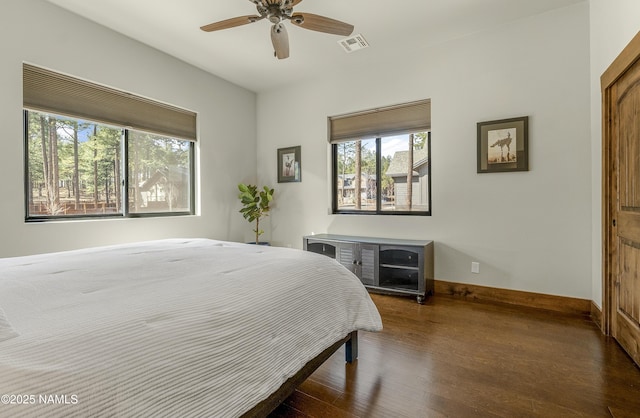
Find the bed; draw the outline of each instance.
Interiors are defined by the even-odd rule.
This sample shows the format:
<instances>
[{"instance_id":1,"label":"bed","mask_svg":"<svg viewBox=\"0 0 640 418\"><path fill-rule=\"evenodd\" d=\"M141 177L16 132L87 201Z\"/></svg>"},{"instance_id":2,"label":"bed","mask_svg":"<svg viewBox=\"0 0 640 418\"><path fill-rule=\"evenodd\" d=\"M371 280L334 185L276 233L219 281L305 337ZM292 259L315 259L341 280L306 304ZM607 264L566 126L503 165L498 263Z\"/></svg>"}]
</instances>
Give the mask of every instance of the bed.
<instances>
[{"instance_id":1,"label":"bed","mask_svg":"<svg viewBox=\"0 0 640 418\"><path fill-rule=\"evenodd\" d=\"M293 249L259 246L204 239L170 239L30 256L0 259L0 417L204 417L265 416L340 345L347 343L346 356L356 356L358 330L377 331L383 329L379 313L360 281L337 262L321 255Z\"/></svg>"}]
</instances>

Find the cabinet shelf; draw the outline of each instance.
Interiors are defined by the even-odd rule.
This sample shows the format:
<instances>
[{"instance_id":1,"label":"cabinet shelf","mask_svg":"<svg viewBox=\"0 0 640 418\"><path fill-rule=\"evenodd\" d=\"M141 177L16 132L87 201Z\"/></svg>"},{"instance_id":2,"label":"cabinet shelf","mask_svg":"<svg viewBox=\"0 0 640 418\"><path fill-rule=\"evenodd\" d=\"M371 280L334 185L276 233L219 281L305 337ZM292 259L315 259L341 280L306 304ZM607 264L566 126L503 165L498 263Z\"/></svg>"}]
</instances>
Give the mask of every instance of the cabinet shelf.
<instances>
[{"instance_id":1,"label":"cabinet shelf","mask_svg":"<svg viewBox=\"0 0 640 418\"><path fill-rule=\"evenodd\" d=\"M419 270L419 267L415 267L399 265L385 264L380 263L379 266L379 267L383 267L393 269L413 270Z\"/></svg>"},{"instance_id":2,"label":"cabinet shelf","mask_svg":"<svg viewBox=\"0 0 640 418\"><path fill-rule=\"evenodd\" d=\"M303 236L303 244L304 250L319 253L334 258L344 266L355 274L370 291L386 293L408 294L417 296L418 302L422 303L425 297L434 292L434 264L433 260L434 248L433 241L387 239L383 238L348 236L327 234Z\"/></svg>"}]
</instances>

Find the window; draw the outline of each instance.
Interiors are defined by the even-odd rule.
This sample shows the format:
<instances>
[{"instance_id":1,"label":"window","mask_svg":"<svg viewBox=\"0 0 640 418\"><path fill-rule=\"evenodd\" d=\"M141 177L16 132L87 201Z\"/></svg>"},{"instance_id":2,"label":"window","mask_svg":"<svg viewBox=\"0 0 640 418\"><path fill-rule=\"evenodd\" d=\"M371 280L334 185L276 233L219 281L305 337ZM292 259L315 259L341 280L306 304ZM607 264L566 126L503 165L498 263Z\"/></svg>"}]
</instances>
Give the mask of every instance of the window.
<instances>
[{"instance_id":1,"label":"window","mask_svg":"<svg viewBox=\"0 0 640 418\"><path fill-rule=\"evenodd\" d=\"M329 138L332 144L333 180L333 213L376 214L431 215L430 100L412 103L348 115L329 118Z\"/></svg>"},{"instance_id":2,"label":"window","mask_svg":"<svg viewBox=\"0 0 640 418\"><path fill-rule=\"evenodd\" d=\"M150 134L62 116L32 111L25 111L26 129L26 172L27 219L37 220L56 218L102 216L131 216L145 214L192 214L192 180L193 142Z\"/></svg>"},{"instance_id":3,"label":"window","mask_svg":"<svg viewBox=\"0 0 640 418\"><path fill-rule=\"evenodd\" d=\"M25 64L23 68L24 89L25 182L26 220L41 220L78 217L183 215L194 213L194 145L196 134L194 113L102 86Z\"/></svg>"},{"instance_id":4,"label":"window","mask_svg":"<svg viewBox=\"0 0 640 418\"><path fill-rule=\"evenodd\" d=\"M128 182L129 188L128 209L130 213L177 212L191 212L191 168L192 142L137 132L129 132L128 139Z\"/></svg>"}]
</instances>

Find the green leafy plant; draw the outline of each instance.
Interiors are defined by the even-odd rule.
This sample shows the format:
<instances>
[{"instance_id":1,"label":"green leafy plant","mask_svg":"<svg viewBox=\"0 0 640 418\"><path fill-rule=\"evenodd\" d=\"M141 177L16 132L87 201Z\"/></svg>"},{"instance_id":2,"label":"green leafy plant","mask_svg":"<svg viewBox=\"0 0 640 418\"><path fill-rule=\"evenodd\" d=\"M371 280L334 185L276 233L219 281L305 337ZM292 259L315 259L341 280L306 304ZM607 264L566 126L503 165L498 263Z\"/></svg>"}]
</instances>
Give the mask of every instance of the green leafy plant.
<instances>
[{"instance_id":1,"label":"green leafy plant","mask_svg":"<svg viewBox=\"0 0 640 418\"><path fill-rule=\"evenodd\" d=\"M270 204L273 199L274 190L264 185L261 191L257 186L240 183L238 186L240 192L238 196L243 206L243 208L239 211L248 222L255 222L256 224L254 231L256 235L255 243L259 244L259 236L265 232L260 229L260 220L268 215L270 208Z\"/></svg>"}]
</instances>

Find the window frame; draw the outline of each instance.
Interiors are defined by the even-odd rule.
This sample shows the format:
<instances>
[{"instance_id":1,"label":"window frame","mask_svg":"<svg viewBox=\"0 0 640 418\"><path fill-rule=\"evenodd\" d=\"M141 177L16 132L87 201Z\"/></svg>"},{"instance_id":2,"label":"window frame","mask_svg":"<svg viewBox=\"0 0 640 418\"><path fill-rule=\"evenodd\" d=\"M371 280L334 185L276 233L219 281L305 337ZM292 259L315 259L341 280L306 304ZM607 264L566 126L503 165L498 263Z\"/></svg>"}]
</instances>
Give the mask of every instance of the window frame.
<instances>
[{"instance_id":1,"label":"window frame","mask_svg":"<svg viewBox=\"0 0 640 418\"><path fill-rule=\"evenodd\" d=\"M189 143L189 210L169 212L164 211L152 212L129 212L129 154L128 150L129 140L129 132L138 130L120 126L110 125L96 121L77 118L79 116L63 115L70 118L89 121L94 123L122 130L121 150L122 160L120 170L122 179L119 185L121 189L122 205L118 213L97 214L99 213L64 215L30 215L29 210L30 204L29 197L30 193L29 172L29 112L46 113L56 117L64 116L49 112L44 112L37 110L31 110L24 108L23 113L23 147L24 167L23 174L25 222L31 223L36 222L61 221L96 219L114 219L186 216L195 215L195 185L196 181L195 174L195 141L178 138ZM169 137L170 136L154 133L154 135Z\"/></svg>"},{"instance_id":2,"label":"window frame","mask_svg":"<svg viewBox=\"0 0 640 418\"><path fill-rule=\"evenodd\" d=\"M428 211L382 210L381 177L382 179L382 142L383 136L375 136L376 146L376 210L365 210L339 209L337 196L338 192L338 150L339 142L331 143L332 173L332 214L361 215L424 216L432 216L432 192L431 185L432 169L431 146L431 130L427 130L427 142L426 144L428 156L427 166L428 170L427 180L428 194ZM374 138L365 138L369 140ZM358 141L356 139L351 141Z\"/></svg>"},{"instance_id":3,"label":"window frame","mask_svg":"<svg viewBox=\"0 0 640 418\"><path fill-rule=\"evenodd\" d=\"M123 171L123 199L123 213L124 217L129 218L167 217L174 216L186 216L195 214L195 142L189 140L189 170L189 211L161 212L129 212L129 189L128 185L129 173L129 133L131 130L125 128L125 132L123 144L123 162L124 166Z\"/></svg>"}]
</instances>

